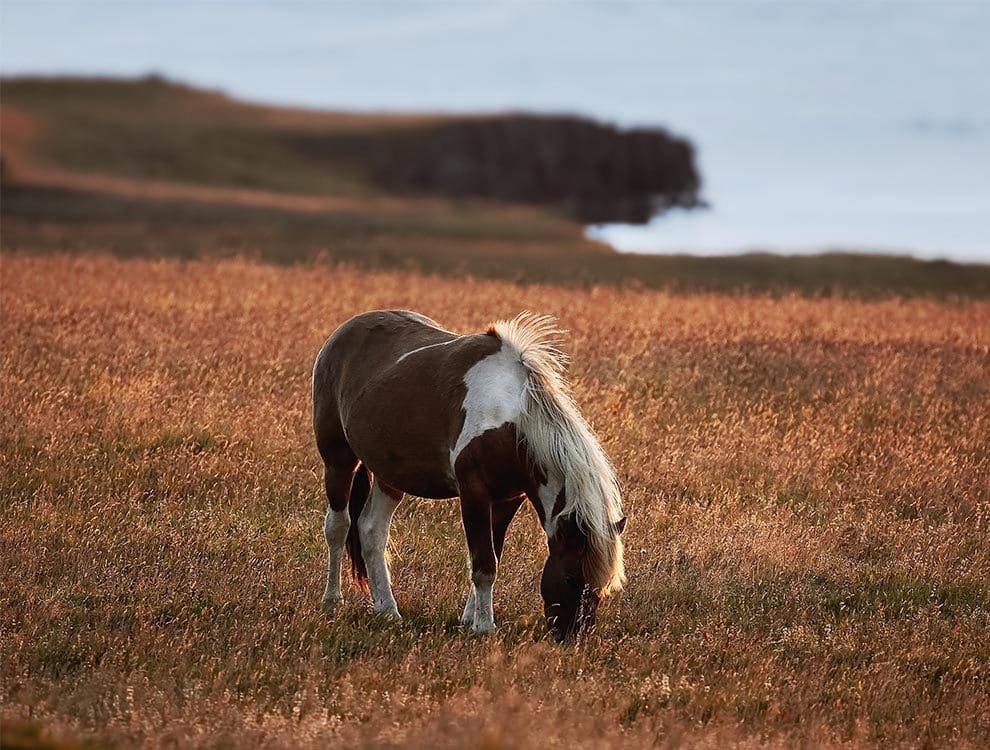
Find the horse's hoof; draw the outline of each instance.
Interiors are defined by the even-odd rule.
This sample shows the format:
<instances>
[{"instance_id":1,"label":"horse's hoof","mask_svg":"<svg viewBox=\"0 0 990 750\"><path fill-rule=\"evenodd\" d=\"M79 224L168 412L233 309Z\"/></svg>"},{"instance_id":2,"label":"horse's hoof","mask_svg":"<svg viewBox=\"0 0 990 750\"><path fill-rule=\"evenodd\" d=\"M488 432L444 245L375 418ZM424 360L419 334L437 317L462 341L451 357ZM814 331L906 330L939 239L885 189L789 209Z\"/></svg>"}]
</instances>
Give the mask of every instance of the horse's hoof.
<instances>
[{"instance_id":1,"label":"horse's hoof","mask_svg":"<svg viewBox=\"0 0 990 750\"><path fill-rule=\"evenodd\" d=\"M397 609L388 609L375 612L376 616L388 621L397 622L403 620Z\"/></svg>"},{"instance_id":2,"label":"horse's hoof","mask_svg":"<svg viewBox=\"0 0 990 750\"><path fill-rule=\"evenodd\" d=\"M334 613L343 601L342 597L338 597L336 598L324 598L322 601L322 609L326 614L331 615Z\"/></svg>"},{"instance_id":3,"label":"horse's hoof","mask_svg":"<svg viewBox=\"0 0 990 750\"><path fill-rule=\"evenodd\" d=\"M482 636L493 634L496 629L494 622L490 624L476 624L472 625L471 632L473 635Z\"/></svg>"}]
</instances>

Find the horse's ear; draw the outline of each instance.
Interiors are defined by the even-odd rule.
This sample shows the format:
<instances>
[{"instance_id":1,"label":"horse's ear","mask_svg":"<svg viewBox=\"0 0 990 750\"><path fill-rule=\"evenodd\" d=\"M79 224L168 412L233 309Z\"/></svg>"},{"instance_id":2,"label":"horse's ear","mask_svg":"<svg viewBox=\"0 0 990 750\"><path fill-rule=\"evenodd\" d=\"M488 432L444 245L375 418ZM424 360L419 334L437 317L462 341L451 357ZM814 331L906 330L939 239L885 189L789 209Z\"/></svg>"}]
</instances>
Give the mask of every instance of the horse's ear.
<instances>
[{"instance_id":1,"label":"horse's ear","mask_svg":"<svg viewBox=\"0 0 990 750\"><path fill-rule=\"evenodd\" d=\"M623 516L619 521L613 523L613 529L617 537L622 534L624 530L626 525L627 517Z\"/></svg>"}]
</instances>

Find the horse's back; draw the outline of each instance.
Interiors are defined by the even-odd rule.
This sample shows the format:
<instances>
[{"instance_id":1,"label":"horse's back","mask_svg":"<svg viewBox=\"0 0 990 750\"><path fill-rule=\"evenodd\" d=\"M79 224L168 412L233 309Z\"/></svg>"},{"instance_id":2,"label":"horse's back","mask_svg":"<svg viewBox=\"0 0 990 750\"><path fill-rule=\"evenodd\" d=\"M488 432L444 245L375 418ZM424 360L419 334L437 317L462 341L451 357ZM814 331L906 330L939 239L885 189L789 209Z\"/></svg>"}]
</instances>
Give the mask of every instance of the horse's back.
<instances>
[{"instance_id":1,"label":"horse's back","mask_svg":"<svg viewBox=\"0 0 990 750\"><path fill-rule=\"evenodd\" d=\"M430 319L417 313L406 311L381 310L363 313L351 318L338 327L323 346L317 358L314 374L337 381L341 378L348 363L353 359L371 367L375 361L386 362L392 350L405 346L407 342L421 341L425 344L455 336Z\"/></svg>"}]
</instances>

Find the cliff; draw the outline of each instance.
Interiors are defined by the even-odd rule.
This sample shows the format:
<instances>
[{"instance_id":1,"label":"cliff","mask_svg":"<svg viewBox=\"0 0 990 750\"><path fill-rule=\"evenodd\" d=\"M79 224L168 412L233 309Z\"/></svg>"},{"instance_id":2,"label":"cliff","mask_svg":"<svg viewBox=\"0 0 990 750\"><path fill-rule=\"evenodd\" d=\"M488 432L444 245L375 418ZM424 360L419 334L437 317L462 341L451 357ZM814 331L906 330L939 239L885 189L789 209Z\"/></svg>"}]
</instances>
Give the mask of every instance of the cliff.
<instances>
[{"instance_id":1,"label":"cliff","mask_svg":"<svg viewBox=\"0 0 990 750\"><path fill-rule=\"evenodd\" d=\"M439 121L376 133L310 134L293 139L294 147L314 158L334 159L349 158L365 165L372 180L385 190L402 193L482 198L550 206L583 223L618 222L642 223L671 205L696 206L700 181L691 144L660 129L625 130L574 116L504 115Z\"/></svg>"}]
</instances>

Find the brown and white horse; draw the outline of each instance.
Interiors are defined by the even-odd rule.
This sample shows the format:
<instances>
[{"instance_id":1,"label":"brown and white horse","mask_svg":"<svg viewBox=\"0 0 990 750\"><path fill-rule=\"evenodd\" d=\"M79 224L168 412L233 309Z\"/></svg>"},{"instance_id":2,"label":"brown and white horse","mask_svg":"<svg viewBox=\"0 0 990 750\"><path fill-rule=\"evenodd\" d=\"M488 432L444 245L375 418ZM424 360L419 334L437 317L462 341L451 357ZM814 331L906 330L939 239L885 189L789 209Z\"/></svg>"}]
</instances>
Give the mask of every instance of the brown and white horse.
<instances>
[{"instance_id":1,"label":"brown and white horse","mask_svg":"<svg viewBox=\"0 0 990 750\"><path fill-rule=\"evenodd\" d=\"M459 497L471 568L471 587L461 620L478 634L494 630L492 591L507 529L525 497L533 504L548 538L549 555L542 574L541 589L548 626L555 639L564 640L593 623L601 599L624 584L623 551L620 535L625 525L615 473L595 436L578 411L563 376L563 356L552 344L557 332L549 318L525 314L492 324L484 334L456 335L421 314L405 311L378 311L361 314L344 323L321 348L313 372L314 424L317 446L325 466L325 488L329 504L324 524L328 553L328 575L322 603L330 611L341 601L340 572L343 550L346 545L357 582L370 587L374 612L398 619L385 553L391 518L404 493L435 499Z\"/></svg>"}]
</instances>

